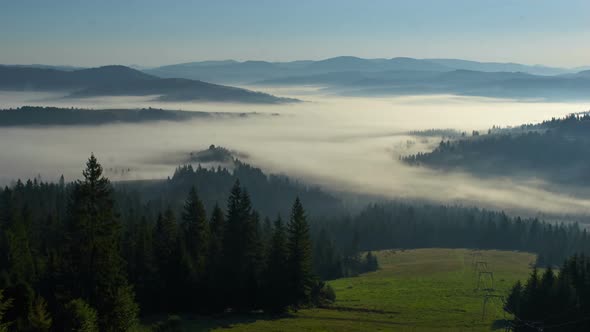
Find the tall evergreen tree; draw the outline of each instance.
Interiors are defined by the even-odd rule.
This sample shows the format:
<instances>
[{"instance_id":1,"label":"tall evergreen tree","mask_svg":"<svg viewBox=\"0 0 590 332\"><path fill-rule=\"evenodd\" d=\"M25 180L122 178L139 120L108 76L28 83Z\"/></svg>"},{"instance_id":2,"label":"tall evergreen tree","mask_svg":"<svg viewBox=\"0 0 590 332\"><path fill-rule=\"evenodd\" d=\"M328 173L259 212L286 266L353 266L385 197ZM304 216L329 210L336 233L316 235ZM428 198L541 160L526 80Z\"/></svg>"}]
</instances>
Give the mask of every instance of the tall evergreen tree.
<instances>
[{"instance_id":1,"label":"tall evergreen tree","mask_svg":"<svg viewBox=\"0 0 590 332\"><path fill-rule=\"evenodd\" d=\"M172 210L168 208L163 216L161 213L158 217L153 237L154 241L154 247L159 284L157 286L157 302L160 306L160 310L163 311L171 310L177 304L179 295L181 295L177 293L179 277L179 268L181 257L178 238L178 232L176 220Z\"/></svg>"},{"instance_id":2,"label":"tall evergreen tree","mask_svg":"<svg viewBox=\"0 0 590 332\"><path fill-rule=\"evenodd\" d=\"M223 291L224 287L223 276L224 261L223 250L223 240L225 229L225 219L223 211L216 203L211 214L210 223L209 256L207 261L208 271L207 290L209 302L209 310L216 311L223 309Z\"/></svg>"},{"instance_id":3,"label":"tall evergreen tree","mask_svg":"<svg viewBox=\"0 0 590 332\"><path fill-rule=\"evenodd\" d=\"M312 248L309 231L309 226L307 222L304 209L299 199L297 197L292 209L291 218L287 226L288 242L287 246L288 250L288 256L287 265L290 277L289 285L290 289L289 299L293 305L298 306L308 304L310 300L310 291L313 283L312 266Z\"/></svg>"},{"instance_id":4,"label":"tall evergreen tree","mask_svg":"<svg viewBox=\"0 0 590 332\"><path fill-rule=\"evenodd\" d=\"M135 237L135 249L132 251L134 256L129 258L135 261L133 265L134 269L130 271L130 278L135 287L137 294L138 301L146 305L142 306L142 310L153 310L154 306L149 304L154 303L150 300L153 298L155 281L157 277L156 272L153 243L153 231L145 217L140 220Z\"/></svg>"},{"instance_id":5,"label":"tall evergreen tree","mask_svg":"<svg viewBox=\"0 0 590 332\"><path fill-rule=\"evenodd\" d=\"M265 276L265 288L266 292L265 301L265 310L271 312L277 313L282 312L286 309L289 303L288 294L289 274L287 268L287 241L284 227L280 217L275 221L270 242L268 252Z\"/></svg>"},{"instance_id":6,"label":"tall evergreen tree","mask_svg":"<svg viewBox=\"0 0 590 332\"><path fill-rule=\"evenodd\" d=\"M255 306L259 297L258 287L261 269L261 248L256 215L252 210L251 202L248 194L240 186L240 182L236 181L230 193L228 204L227 218L223 241L224 259L224 273L226 277L225 283L230 306L237 310L248 310Z\"/></svg>"},{"instance_id":7,"label":"tall evergreen tree","mask_svg":"<svg viewBox=\"0 0 590 332\"><path fill-rule=\"evenodd\" d=\"M84 298L97 309L101 330L108 331L121 331L120 327L127 326L127 322L116 322L109 320L117 314L111 304L116 301L121 289L128 288L127 279L119 249L120 233L120 226L114 207L112 188L108 179L102 176L103 170L94 155L91 155L83 172L84 179L76 183L73 189L69 206L67 235L65 245L65 252L68 264L66 273L72 298ZM129 317L133 322L136 318Z\"/></svg>"},{"instance_id":8,"label":"tall evergreen tree","mask_svg":"<svg viewBox=\"0 0 590 332\"><path fill-rule=\"evenodd\" d=\"M204 206L202 202L199 198L194 187L192 187L184 206L183 216L182 214L184 224L186 247L190 260L191 282L195 284L199 284L203 281L207 264L207 260L209 248L209 226Z\"/></svg>"}]
</instances>

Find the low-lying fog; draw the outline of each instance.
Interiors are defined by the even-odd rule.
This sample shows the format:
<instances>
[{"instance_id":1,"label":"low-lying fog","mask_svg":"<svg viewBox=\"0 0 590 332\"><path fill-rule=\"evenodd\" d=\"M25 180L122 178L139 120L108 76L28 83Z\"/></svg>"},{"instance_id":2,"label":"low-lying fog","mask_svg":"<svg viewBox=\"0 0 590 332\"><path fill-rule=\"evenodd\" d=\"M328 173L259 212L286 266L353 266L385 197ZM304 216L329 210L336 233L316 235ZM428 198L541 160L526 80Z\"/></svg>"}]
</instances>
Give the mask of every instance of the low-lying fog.
<instances>
[{"instance_id":1,"label":"low-lying fog","mask_svg":"<svg viewBox=\"0 0 590 332\"><path fill-rule=\"evenodd\" d=\"M55 180L62 172L68 181L78 177L89 153L94 151L112 179L166 178L190 152L215 144L249 154L247 161L268 171L290 175L333 190L372 194L388 197L421 198L450 203L474 204L511 211L527 212L590 214L590 195L572 195L562 190L547 191L541 180L527 179L478 179L466 174L450 174L405 166L398 161L399 156L430 149L440 141L440 137L422 138L407 136L407 131L436 128L451 128L468 131L485 130L493 125L516 125L535 122L589 109L584 103L519 102L485 98L450 96L427 96L384 98L348 98L318 95L308 88L266 91L282 96L293 96L307 101L299 104L263 106L254 105L151 102L149 98L98 98L79 100L62 100L51 94L28 93L0 93L0 108L26 105L107 108L123 107L128 108L148 107L215 112L248 112L279 113L279 116L200 120L183 123L165 122L137 125L129 124L80 127L0 128L0 181L6 183L16 178L26 178L41 175L43 179Z\"/></svg>"}]
</instances>

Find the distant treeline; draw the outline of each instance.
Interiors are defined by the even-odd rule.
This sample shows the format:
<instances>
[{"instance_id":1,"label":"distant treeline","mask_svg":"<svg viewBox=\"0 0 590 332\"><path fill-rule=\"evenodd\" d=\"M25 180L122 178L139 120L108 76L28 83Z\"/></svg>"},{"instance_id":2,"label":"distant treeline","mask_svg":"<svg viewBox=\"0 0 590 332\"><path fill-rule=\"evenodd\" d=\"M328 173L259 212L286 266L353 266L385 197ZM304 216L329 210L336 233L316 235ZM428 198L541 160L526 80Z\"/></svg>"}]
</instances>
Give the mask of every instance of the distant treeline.
<instances>
[{"instance_id":1,"label":"distant treeline","mask_svg":"<svg viewBox=\"0 0 590 332\"><path fill-rule=\"evenodd\" d=\"M421 130L411 131L407 132L408 135L415 136L434 137L453 138L457 138L463 136L463 138L466 134L465 132L461 132L454 129L427 129L425 130Z\"/></svg>"},{"instance_id":2,"label":"distant treeline","mask_svg":"<svg viewBox=\"0 0 590 332\"><path fill-rule=\"evenodd\" d=\"M491 134L456 140L443 140L432 152L416 154L401 158L407 163L413 165L421 165L433 168L449 170L457 169L471 172L482 176L499 175L509 176L540 177L552 182L567 184L590 184L590 174L588 167L590 163L590 114L583 115L571 115L562 119L554 119L535 125L524 125L513 129L494 130Z\"/></svg>"},{"instance_id":3,"label":"distant treeline","mask_svg":"<svg viewBox=\"0 0 590 332\"><path fill-rule=\"evenodd\" d=\"M196 118L212 117L216 115L231 116L247 116L247 113L240 114L199 112L167 110L153 108L137 109L92 109L70 108L25 106L13 109L0 109L0 127L17 126L50 125L99 125L115 123L141 123L155 121L183 121Z\"/></svg>"},{"instance_id":4,"label":"distant treeline","mask_svg":"<svg viewBox=\"0 0 590 332\"><path fill-rule=\"evenodd\" d=\"M289 214L294 197L300 197L302 201L306 202L306 209L314 216L331 216L345 214L342 202L337 198L316 187L303 184L284 176L271 174L267 175L260 169L235 159L232 170L220 167L214 168L206 168L199 166L186 165L178 167L171 178L164 180L155 180L120 182L115 184L117 191L122 197L118 199L126 208L141 209L145 214L155 218L158 212L170 206L176 211L180 211L186 194L193 186L199 190L199 194L207 209L211 210L215 204L222 204L227 200L228 194L235 181L239 179L243 186L247 188L254 206L265 216L273 218L279 214L284 216Z\"/></svg>"},{"instance_id":5,"label":"distant treeline","mask_svg":"<svg viewBox=\"0 0 590 332\"><path fill-rule=\"evenodd\" d=\"M538 253L537 265L544 266L560 264L566 257L576 253L590 253L590 234L577 224L553 224L541 221L535 218L525 219L518 217L510 217L503 213L471 208L448 206L407 204L403 203L373 204L354 217L333 219L315 223L313 227L321 227L331 235L338 249L345 253L357 251L379 250L397 248L461 248L515 250Z\"/></svg>"}]
</instances>

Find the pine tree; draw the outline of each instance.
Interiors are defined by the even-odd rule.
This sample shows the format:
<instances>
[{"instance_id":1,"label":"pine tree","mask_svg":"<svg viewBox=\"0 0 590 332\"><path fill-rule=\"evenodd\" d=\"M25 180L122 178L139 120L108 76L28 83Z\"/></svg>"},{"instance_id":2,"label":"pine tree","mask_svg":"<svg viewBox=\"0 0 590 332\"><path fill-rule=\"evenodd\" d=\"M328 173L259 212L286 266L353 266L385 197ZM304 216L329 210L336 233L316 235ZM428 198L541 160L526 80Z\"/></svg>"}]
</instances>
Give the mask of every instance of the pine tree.
<instances>
[{"instance_id":1,"label":"pine tree","mask_svg":"<svg viewBox=\"0 0 590 332\"><path fill-rule=\"evenodd\" d=\"M7 230L4 234L7 247L8 270L10 271L10 275L13 282L20 282L31 283L35 278L36 274L35 263L31 249L30 238L30 233L27 208L14 211L10 214Z\"/></svg>"},{"instance_id":2,"label":"pine tree","mask_svg":"<svg viewBox=\"0 0 590 332\"><path fill-rule=\"evenodd\" d=\"M158 217L153 237L154 241L154 249L156 261L156 268L159 282L157 286L157 298L155 302L160 305L160 310L165 311L173 309L174 305L178 305L178 298L180 295L177 288L182 286L178 284L179 278L180 264L182 257L179 246L177 224L173 211L169 207L163 216L161 213Z\"/></svg>"},{"instance_id":3,"label":"pine tree","mask_svg":"<svg viewBox=\"0 0 590 332\"><path fill-rule=\"evenodd\" d=\"M223 291L224 287L223 278L223 239L225 228L225 219L223 211L216 203L211 214L210 224L209 256L207 262L208 266L207 281L207 290L209 302L208 310L212 311L218 311L223 309Z\"/></svg>"},{"instance_id":4,"label":"pine tree","mask_svg":"<svg viewBox=\"0 0 590 332\"><path fill-rule=\"evenodd\" d=\"M135 262L134 267L136 268L132 272L132 283L135 287L137 294L138 302L148 304L154 303L151 301L154 291L154 282L156 278L156 270L153 243L153 231L148 223L147 219L143 217L138 226L136 237L134 254L133 258ZM150 310L154 307L149 305L141 308L144 310Z\"/></svg>"},{"instance_id":5,"label":"pine tree","mask_svg":"<svg viewBox=\"0 0 590 332\"><path fill-rule=\"evenodd\" d=\"M220 265L218 263L222 260L223 250L223 240L225 229L225 217L221 208L215 203L210 220L209 263L210 266Z\"/></svg>"},{"instance_id":6,"label":"pine tree","mask_svg":"<svg viewBox=\"0 0 590 332\"><path fill-rule=\"evenodd\" d=\"M511 290L510 294L508 296L504 305L504 310L509 313L513 315L518 316L521 314L520 310L520 306L523 294L523 288L521 282L518 280Z\"/></svg>"},{"instance_id":7,"label":"pine tree","mask_svg":"<svg viewBox=\"0 0 590 332\"><path fill-rule=\"evenodd\" d=\"M265 276L265 288L266 292L265 303L265 310L272 313L279 313L286 310L288 303L288 289L289 277L287 267L287 244L285 230L280 217L275 222L270 241Z\"/></svg>"},{"instance_id":8,"label":"pine tree","mask_svg":"<svg viewBox=\"0 0 590 332\"><path fill-rule=\"evenodd\" d=\"M379 267L377 257L370 251L369 251L366 256L366 271L374 271L378 270Z\"/></svg>"},{"instance_id":9,"label":"pine tree","mask_svg":"<svg viewBox=\"0 0 590 332\"><path fill-rule=\"evenodd\" d=\"M242 234L242 229L243 215L241 208L242 190L240 186L239 180L236 180L230 192L227 205L227 216L223 238L223 271L224 279L226 304L234 307L238 305L238 300L241 296L243 272L243 256L244 240Z\"/></svg>"},{"instance_id":10,"label":"pine tree","mask_svg":"<svg viewBox=\"0 0 590 332\"><path fill-rule=\"evenodd\" d=\"M298 197L293 206L290 220L287 227L288 239L288 256L287 265L290 277L289 287L290 291L289 298L291 303L297 307L308 304L310 300L310 292L313 281L312 268L312 256L311 252L312 248L309 231L309 227L306 220L305 211Z\"/></svg>"},{"instance_id":11,"label":"pine tree","mask_svg":"<svg viewBox=\"0 0 590 332\"><path fill-rule=\"evenodd\" d=\"M209 248L209 226L204 206L198 196L194 187L192 187L184 206L183 218L184 224L186 247L191 263L192 274L191 279L192 283L199 284L204 278Z\"/></svg>"},{"instance_id":12,"label":"pine tree","mask_svg":"<svg viewBox=\"0 0 590 332\"><path fill-rule=\"evenodd\" d=\"M251 201L247 192L242 190L237 180L230 193L228 203L227 220L223 239L225 284L227 289L228 304L236 310L249 310L256 306L259 300L259 284L262 260L261 245L258 230L257 214L252 211Z\"/></svg>"},{"instance_id":13,"label":"pine tree","mask_svg":"<svg viewBox=\"0 0 590 332\"><path fill-rule=\"evenodd\" d=\"M261 279L264 268L264 259L263 254L264 248L260 234L260 218L258 212L252 209L250 198L248 192L244 190L242 198L244 213L243 235L245 239L244 256L245 270L244 274L246 283L245 286L243 299L241 299L242 305L245 309L255 309L260 307L263 295L260 290L261 288Z\"/></svg>"},{"instance_id":14,"label":"pine tree","mask_svg":"<svg viewBox=\"0 0 590 332\"><path fill-rule=\"evenodd\" d=\"M108 319L114 315L112 304L116 299L119 289L127 287L127 279L119 249L120 241L120 225L114 207L114 202L112 188L108 179L102 176L103 168L92 154L83 173L84 179L76 182L72 192L68 214L68 223L65 249L69 264L66 268L68 277L69 288L74 298L81 297L97 308L99 322L101 329L107 331L117 327L117 323L121 326L127 326L126 322L113 322Z\"/></svg>"}]
</instances>

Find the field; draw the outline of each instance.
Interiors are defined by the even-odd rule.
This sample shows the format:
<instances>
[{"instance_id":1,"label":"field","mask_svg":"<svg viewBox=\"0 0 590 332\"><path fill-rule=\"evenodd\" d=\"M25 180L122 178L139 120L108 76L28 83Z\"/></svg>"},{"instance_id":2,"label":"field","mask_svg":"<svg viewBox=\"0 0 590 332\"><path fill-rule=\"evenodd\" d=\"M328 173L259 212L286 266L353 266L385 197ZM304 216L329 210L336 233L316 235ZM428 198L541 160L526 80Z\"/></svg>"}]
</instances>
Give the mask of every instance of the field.
<instances>
[{"instance_id":1,"label":"field","mask_svg":"<svg viewBox=\"0 0 590 332\"><path fill-rule=\"evenodd\" d=\"M481 262L487 263L487 271L493 272L495 294L504 296L516 280L527 278L534 255L526 253L498 251L474 251L462 249L419 249L403 251L393 250L377 252L380 270L356 277L339 279L330 282L337 294L337 300L331 308L302 310L290 316L276 319L255 316L225 318L217 320L204 318L184 321L186 331L208 330L257 331L486 331L501 328L503 320L507 318L501 310L501 298L491 298L486 307L486 316L482 320L484 288L492 288L490 275L482 275L480 289L478 289L478 272L486 269Z\"/></svg>"}]
</instances>

